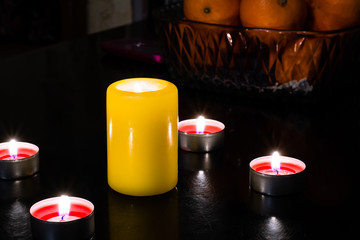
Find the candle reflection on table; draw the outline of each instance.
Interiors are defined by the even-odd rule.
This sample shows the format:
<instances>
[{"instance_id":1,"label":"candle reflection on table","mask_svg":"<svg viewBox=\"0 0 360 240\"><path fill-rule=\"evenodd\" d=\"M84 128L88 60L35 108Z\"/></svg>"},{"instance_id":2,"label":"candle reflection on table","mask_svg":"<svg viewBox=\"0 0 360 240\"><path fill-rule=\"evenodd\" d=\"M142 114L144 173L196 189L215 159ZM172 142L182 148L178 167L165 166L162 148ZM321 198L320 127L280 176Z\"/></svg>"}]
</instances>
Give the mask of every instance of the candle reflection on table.
<instances>
[{"instance_id":1,"label":"candle reflection on table","mask_svg":"<svg viewBox=\"0 0 360 240\"><path fill-rule=\"evenodd\" d=\"M224 151L222 150L218 150L210 152L200 153L196 153L188 151L180 150L179 153L179 169L192 171L205 170L209 170L214 169L218 167L222 164L224 156Z\"/></svg>"},{"instance_id":2,"label":"candle reflection on table","mask_svg":"<svg viewBox=\"0 0 360 240\"><path fill-rule=\"evenodd\" d=\"M136 197L119 194L109 188L108 193L109 238L110 240L127 239L178 239L179 232L178 225L179 225L178 220L179 216L178 209L178 191L176 188L164 194L140 198Z\"/></svg>"},{"instance_id":3,"label":"candle reflection on table","mask_svg":"<svg viewBox=\"0 0 360 240\"><path fill-rule=\"evenodd\" d=\"M0 200L13 200L26 198L30 197L35 196L39 193L40 189L40 179L39 174L35 174L35 175L25 178L10 181L4 180L0 180Z\"/></svg>"},{"instance_id":4,"label":"candle reflection on table","mask_svg":"<svg viewBox=\"0 0 360 240\"><path fill-rule=\"evenodd\" d=\"M1 239L17 239L30 240L32 239L31 235L30 220L30 215L27 206L20 200L16 200L2 206L3 209L0 209L0 213L3 215L0 218L5 218L7 221L1 221L5 224L1 228L1 230L5 230L5 232L0 232Z\"/></svg>"},{"instance_id":5,"label":"candle reflection on table","mask_svg":"<svg viewBox=\"0 0 360 240\"><path fill-rule=\"evenodd\" d=\"M302 223L295 219L288 219L272 216L264 217L252 218L252 222L246 223L250 226L245 226L244 233L245 239L265 239L269 240L288 239L304 239L306 234L306 230Z\"/></svg>"},{"instance_id":6,"label":"candle reflection on table","mask_svg":"<svg viewBox=\"0 0 360 240\"><path fill-rule=\"evenodd\" d=\"M299 213L304 210L302 206L305 206L304 198L303 194L296 194L283 196L279 196L273 197L274 196L265 195L249 189L247 198L246 203L252 211L254 213L260 216L267 216L286 217L293 216Z\"/></svg>"},{"instance_id":7,"label":"candle reflection on table","mask_svg":"<svg viewBox=\"0 0 360 240\"><path fill-rule=\"evenodd\" d=\"M287 239L286 236L287 236L285 227L284 226L279 218L272 216L273 217L269 217L263 222L262 227L260 232L265 236L263 237L270 237L274 239L283 239L283 238Z\"/></svg>"}]
</instances>

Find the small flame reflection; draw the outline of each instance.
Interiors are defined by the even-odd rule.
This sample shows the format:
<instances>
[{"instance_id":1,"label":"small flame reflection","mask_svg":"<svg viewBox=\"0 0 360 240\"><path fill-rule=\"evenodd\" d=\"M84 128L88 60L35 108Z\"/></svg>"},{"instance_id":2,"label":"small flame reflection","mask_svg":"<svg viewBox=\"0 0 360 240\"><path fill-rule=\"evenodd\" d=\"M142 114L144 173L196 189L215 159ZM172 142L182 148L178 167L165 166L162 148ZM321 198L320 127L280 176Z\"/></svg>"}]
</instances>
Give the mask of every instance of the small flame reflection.
<instances>
[{"instance_id":1,"label":"small flame reflection","mask_svg":"<svg viewBox=\"0 0 360 240\"><path fill-rule=\"evenodd\" d=\"M233 41L230 33L227 33L226 35L230 46L233 46Z\"/></svg>"}]
</instances>

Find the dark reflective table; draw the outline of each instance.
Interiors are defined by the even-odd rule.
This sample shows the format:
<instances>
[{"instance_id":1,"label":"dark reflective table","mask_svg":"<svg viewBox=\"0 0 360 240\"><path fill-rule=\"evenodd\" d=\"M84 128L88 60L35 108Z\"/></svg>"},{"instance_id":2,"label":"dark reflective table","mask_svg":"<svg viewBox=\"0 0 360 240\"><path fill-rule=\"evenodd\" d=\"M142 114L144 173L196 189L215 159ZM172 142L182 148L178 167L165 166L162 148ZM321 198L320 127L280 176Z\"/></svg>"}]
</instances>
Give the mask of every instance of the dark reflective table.
<instances>
[{"instance_id":1,"label":"dark reflective table","mask_svg":"<svg viewBox=\"0 0 360 240\"><path fill-rule=\"evenodd\" d=\"M226 125L225 146L219 151L201 154L179 151L179 180L176 189L159 196L138 198L119 194L110 189L107 184L105 93L108 85L119 79L144 76L170 79L167 67L162 64L153 64L112 55L103 51L100 46L103 41L126 37L138 37L151 38L155 36L151 22L141 22L127 26L3 59L0 63L1 95L0 139L3 143L11 138L36 144L40 149L40 172L35 176L14 181L0 179L0 239L32 239L29 218L29 209L32 204L45 198L66 194L87 199L95 205L96 239L322 239L332 238L347 239L356 235L359 221L359 208L358 197L359 183L358 168L360 139L359 96L355 88L341 94L335 91L324 100L315 102L275 101L194 90L179 87L179 120L196 117L200 114L221 121ZM249 189L249 162L257 157L269 154L276 149L284 155L301 159L308 166L304 191L296 195L276 197L265 196ZM349 77L360 79L358 75L348 76L344 73L344 81Z\"/></svg>"}]
</instances>

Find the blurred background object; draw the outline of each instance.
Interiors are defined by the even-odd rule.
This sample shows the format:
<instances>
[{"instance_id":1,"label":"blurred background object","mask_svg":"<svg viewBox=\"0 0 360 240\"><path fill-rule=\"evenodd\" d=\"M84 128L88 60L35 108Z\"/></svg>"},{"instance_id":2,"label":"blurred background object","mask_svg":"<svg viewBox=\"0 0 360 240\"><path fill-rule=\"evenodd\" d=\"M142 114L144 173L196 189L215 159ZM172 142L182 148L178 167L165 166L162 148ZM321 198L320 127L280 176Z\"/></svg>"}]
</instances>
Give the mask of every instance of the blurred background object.
<instances>
[{"instance_id":1,"label":"blurred background object","mask_svg":"<svg viewBox=\"0 0 360 240\"><path fill-rule=\"evenodd\" d=\"M151 12L156 8L166 3L172 2L169 0L75 0L56 0L52 1L40 0L0 0L0 60L9 56L59 42L69 40L90 34L114 28L134 22L141 21L151 17Z\"/></svg>"}]
</instances>

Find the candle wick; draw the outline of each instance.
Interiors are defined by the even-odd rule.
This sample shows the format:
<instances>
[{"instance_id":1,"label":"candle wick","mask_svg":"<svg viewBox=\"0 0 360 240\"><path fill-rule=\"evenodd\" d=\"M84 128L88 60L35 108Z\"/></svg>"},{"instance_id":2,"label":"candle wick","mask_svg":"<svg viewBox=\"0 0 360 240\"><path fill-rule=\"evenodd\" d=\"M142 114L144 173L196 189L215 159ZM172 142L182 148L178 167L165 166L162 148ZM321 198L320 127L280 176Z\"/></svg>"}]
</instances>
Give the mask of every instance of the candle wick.
<instances>
[{"instance_id":1,"label":"candle wick","mask_svg":"<svg viewBox=\"0 0 360 240\"><path fill-rule=\"evenodd\" d=\"M17 155L11 155L13 154L10 155L11 159L16 159L17 157Z\"/></svg>"},{"instance_id":2,"label":"candle wick","mask_svg":"<svg viewBox=\"0 0 360 240\"><path fill-rule=\"evenodd\" d=\"M63 221L64 221L64 219L66 215L67 214L65 214L61 216L61 218L60 222Z\"/></svg>"},{"instance_id":3,"label":"candle wick","mask_svg":"<svg viewBox=\"0 0 360 240\"><path fill-rule=\"evenodd\" d=\"M273 173L274 172L277 174L275 175L279 175L279 169L273 169Z\"/></svg>"}]
</instances>

